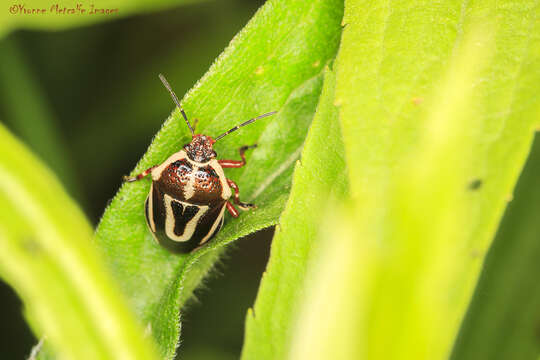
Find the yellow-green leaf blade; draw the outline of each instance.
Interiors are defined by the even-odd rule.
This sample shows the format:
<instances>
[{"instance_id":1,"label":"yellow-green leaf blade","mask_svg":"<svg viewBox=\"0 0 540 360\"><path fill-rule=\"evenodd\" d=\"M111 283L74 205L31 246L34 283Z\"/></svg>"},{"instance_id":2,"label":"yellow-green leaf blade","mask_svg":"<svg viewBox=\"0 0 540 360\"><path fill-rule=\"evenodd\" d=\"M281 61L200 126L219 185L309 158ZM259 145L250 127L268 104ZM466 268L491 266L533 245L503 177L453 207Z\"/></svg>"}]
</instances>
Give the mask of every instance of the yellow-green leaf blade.
<instances>
[{"instance_id":1,"label":"yellow-green leaf blade","mask_svg":"<svg viewBox=\"0 0 540 360\"><path fill-rule=\"evenodd\" d=\"M537 277L540 270L540 241L540 224L537 219L540 212L540 142L537 135L530 156L517 184L514 198L507 208L496 237L486 257L485 264L466 317L463 323L451 358L457 360L480 359L538 359L539 348L538 337L538 321L540 309L540 288Z\"/></svg>"},{"instance_id":2,"label":"yellow-green leaf blade","mask_svg":"<svg viewBox=\"0 0 540 360\"><path fill-rule=\"evenodd\" d=\"M401 358L438 359L448 356L473 290L483 259L529 149L534 127L538 124L539 104L534 99L540 84L540 48L538 40L538 4L534 2L507 2L501 7L496 2L470 3L447 2L435 5L421 0L405 4L383 3L371 4L364 12L357 11L364 2L346 1L345 20L346 24L336 65L337 73L336 101L339 105L351 185L362 240L370 244L372 261L359 265L371 284L364 293L369 302L365 309L366 354L373 359Z\"/></svg>"},{"instance_id":3,"label":"yellow-green leaf blade","mask_svg":"<svg viewBox=\"0 0 540 360\"><path fill-rule=\"evenodd\" d=\"M329 359L364 359L366 354L365 334L362 320L365 316L362 292L366 288L365 273L356 265L360 262L369 262L370 253L364 243L358 240L360 236L350 210L346 212L345 207L331 202L324 211L324 218L317 227L318 231L312 255L307 267L301 302L297 317L293 323L294 331L290 340L290 348L288 354L289 360L300 359L320 360Z\"/></svg>"},{"instance_id":4,"label":"yellow-green leaf blade","mask_svg":"<svg viewBox=\"0 0 540 360\"><path fill-rule=\"evenodd\" d=\"M0 274L22 297L35 332L39 336L45 335L47 343L57 350L61 358L94 359L153 359L155 354L149 341L143 337L142 330L127 309L125 302L113 284L91 244L91 230L82 213L65 193L55 177L0 125L0 198L2 202L0 209Z\"/></svg>"},{"instance_id":5,"label":"yellow-green leaf blade","mask_svg":"<svg viewBox=\"0 0 540 360\"><path fill-rule=\"evenodd\" d=\"M323 89L315 117L306 141L301 160L297 163L293 179L293 186L289 200L277 226L271 249L271 256L261 284L254 308L249 311L247 316L245 341L241 359L282 359L286 358L296 316L302 300L305 270L312 255L312 250L317 243L319 224L326 213L326 207L331 197L343 197L346 186L345 166L337 112L333 105L333 96L335 77L331 71L327 71Z\"/></svg>"}]
</instances>

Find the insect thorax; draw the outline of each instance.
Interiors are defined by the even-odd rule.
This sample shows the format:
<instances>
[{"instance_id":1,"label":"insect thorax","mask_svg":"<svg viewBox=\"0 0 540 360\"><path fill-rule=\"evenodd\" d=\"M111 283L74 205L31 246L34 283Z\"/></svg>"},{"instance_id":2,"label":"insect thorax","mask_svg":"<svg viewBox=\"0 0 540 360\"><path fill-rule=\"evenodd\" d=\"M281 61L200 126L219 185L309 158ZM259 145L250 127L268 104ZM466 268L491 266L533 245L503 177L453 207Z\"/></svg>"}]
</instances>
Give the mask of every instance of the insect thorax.
<instances>
[{"instance_id":1,"label":"insect thorax","mask_svg":"<svg viewBox=\"0 0 540 360\"><path fill-rule=\"evenodd\" d=\"M176 199L194 204L199 204L212 206L218 205L230 197L231 192L222 169L217 160L213 159L205 163L200 163L192 160L187 157L183 150L167 159L166 162L159 166L160 170L159 177L153 175L154 181L158 183L159 188L165 193Z\"/></svg>"}]
</instances>

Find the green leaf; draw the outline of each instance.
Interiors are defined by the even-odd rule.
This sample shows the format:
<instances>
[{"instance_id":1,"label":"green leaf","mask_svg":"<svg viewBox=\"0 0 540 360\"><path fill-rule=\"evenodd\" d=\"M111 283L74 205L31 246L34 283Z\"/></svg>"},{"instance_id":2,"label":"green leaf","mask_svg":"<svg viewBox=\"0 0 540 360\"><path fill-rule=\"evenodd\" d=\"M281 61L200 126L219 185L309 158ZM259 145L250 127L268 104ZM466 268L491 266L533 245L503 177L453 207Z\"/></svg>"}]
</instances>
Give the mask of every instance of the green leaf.
<instances>
[{"instance_id":1,"label":"green leaf","mask_svg":"<svg viewBox=\"0 0 540 360\"><path fill-rule=\"evenodd\" d=\"M370 255L360 237L350 208L330 202L324 209L324 217L320 223L314 225L319 231L308 263L297 318L293 323L294 331L290 340L290 349L287 359L308 359L312 360L325 359L366 359L362 318L365 314L357 310L362 309L362 292L366 285L364 275L357 263L368 260Z\"/></svg>"},{"instance_id":2,"label":"green leaf","mask_svg":"<svg viewBox=\"0 0 540 360\"><path fill-rule=\"evenodd\" d=\"M162 10L180 4L194 3L201 0L185 0L131 1L127 0L93 1L81 1L66 3L52 2L45 0L34 0L30 2L17 2L5 3L0 14L0 37L4 36L11 31L18 29L51 30L62 30L77 26L87 25L105 21L109 21L140 13Z\"/></svg>"},{"instance_id":3,"label":"green leaf","mask_svg":"<svg viewBox=\"0 0 540 360\"><path fill-rule=\"evenodd\" d=\"M537 276L540 272L540 223L537 218L540 213L540 142L537 136L527 163L516 187L515 199L509 204L496 237L486 257L485 265L472 301L452 354L452 359L460 360L475 359L537 359L539 353L538 330L538 320L540 316L540 287Z\"/></svg>"},{"instance_id":4,"label":"green leaf","mask_svg":"<svg viewBox=\"0 0 540 360\"><path fill-rule=\"evenodd\" d=\"M284 206L290 185L292 165L299 155L316 106L322 84L322 70L326 62L335 56L340 32L339 1L274 1L267 2L237 36L192 91L187 94L182 103L189 118L200 118L196 132L214 136L247 119L271 110L279 110L278 114L241 129L215 145L220 158L238 158L237 148L258 142L259 147L247 154L246 168L227 170L227 176L236 181L241 189L241 197L258 205L258 210L241 214L237 220L227 217L223 229L211 243L195 253L187 255L171 254L154 243L145 223L143 205L150 186L149 179L123 185L104 215L96 233L97 243L136 313L157 341L164 357L171 358L176 350L179 333L179 310L218 258L224 245L236 239L275 223ZM133 173L137 173L155 164L159 164L189 141L189 131L179 113L176 109L156 137ZM175 79L169 79L173 87ZM169 95L163 89L163 96Z\"/></svg>"},{"instance_id":5,"label":"green leaf","mask_svg":"<svg viewBox=\"0 0 540 360\"><path fill-rule=\"evenodd\" d=\"M156 358L151 343L142 336L142 329L127 309L126 302L112 282L91 243L91 229L81 212L66 194L54 176L21 144L0 124L0 202L0 274L17 292L23 300L34 331L39 336L45 333L49 344L56 350L61 359L151 359Z\"/></svg>"},{"instance_id":6,"label":"green leaf","mask_svg":"<svg viewBox=\"0 0 540 360\"><path fill-rule=\"evenodd\" d=\"M342 126L351 190L356 207L356 227L370 254L369 261L359 263L361 271L368 278L359 303L359 312L365 314L363 338L359 341L369 359L442 359L448 355L471 297L484 257L529 150L540 109L536 96L540 90L540 43L536 35L540 29L537 3L531 1L507 2L502 7L494 1L457 3L447 2L434 5L430 2L418 1L401 4L386 3L366 6L365 2L347 0L344 19L345 27L337 60L336 101Z\"/></svg>"},{"instance_id":7,"label":"green leaf","mask_svg":"<svg viewBox=\"0 0 540 360\"><path fill-rule=\"evenodd\" d=\"M327 71L319 104L302 153L301 161L297 162L293 178L293 187L285 210L280 218L272 244L270 259L260 287L254 309L249 311L247 316L245 342L241 359L285 359L289 342L293 332L292 326L301 301L302 289L304 281L305 269L312 255L312 250L315 245L320 222L325 214L329 198L334 197L342 197L346 191L346 179L343 149L336 110L333 105L335 76L331 71Z\"/></svg>"}]
</instances>

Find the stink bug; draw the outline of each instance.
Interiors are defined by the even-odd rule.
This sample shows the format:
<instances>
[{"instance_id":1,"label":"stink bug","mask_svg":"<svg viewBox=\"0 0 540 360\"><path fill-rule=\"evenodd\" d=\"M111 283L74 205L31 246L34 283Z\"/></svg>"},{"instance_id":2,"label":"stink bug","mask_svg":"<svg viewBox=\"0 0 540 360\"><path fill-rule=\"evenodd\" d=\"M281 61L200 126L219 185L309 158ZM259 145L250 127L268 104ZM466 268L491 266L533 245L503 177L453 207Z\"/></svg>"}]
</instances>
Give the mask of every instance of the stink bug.
<instances>
[{"instance_id":1,"label":"stink bug","mask_svg":"<svg viewBox=\"0 0 540 360\"><path fill-rule=\"evenodd\" d=\"M192 140L179 151L173 154L161 164L153 166L139 174L131 177L124 177L125 182L133 182L151 174L152 179L149 194L145 202L145 213L147 224L155 240L164 247L174 252L189 252L201 246L217 234L223 224L225 208L235 218L239 216L239 212L229 200L234 189L234 202L241 210L248 210L256 206L239 200L239 189L235 182L225 177L223 168L239 168L246 164L245 151L257 145L244 146L239 149L241 160L216 160L217 155L213 148L213 144L230 133L261 118L275 114L275 111L258 116L236 126L215 138L195 133L177 97L161 73L159 76L185 120L192 135Z\"/></svg>"}]
</instances>

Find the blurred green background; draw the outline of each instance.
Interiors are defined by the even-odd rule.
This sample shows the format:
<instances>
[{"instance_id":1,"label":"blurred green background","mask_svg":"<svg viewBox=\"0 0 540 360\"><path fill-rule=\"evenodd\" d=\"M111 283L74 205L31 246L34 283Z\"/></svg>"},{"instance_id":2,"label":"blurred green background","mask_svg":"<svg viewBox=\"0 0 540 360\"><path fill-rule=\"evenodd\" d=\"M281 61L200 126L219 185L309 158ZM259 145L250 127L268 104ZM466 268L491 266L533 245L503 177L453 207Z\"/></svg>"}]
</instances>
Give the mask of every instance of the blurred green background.
<instances>
[{"instance_id":1,"label":"blurred green background","mask_svg":"<svg viewBox=\"0 0 540 360\"><path fill-rule=\"evenodd\" d=\"M0 41L0 120L54 170L69 192L80 205L92 223L96 225L104 209L119 187L122 176L130 171L145 151L151 140L173 108L172 101L157 77L160 72L165 74L180 97L195 84L238 31L243 27L265 1L259 0L216 0L181 6L153 13L114 19L94 25L53 32L17 30ZM247 308L253 304L261 275L266 264L273 230L269 229L235 243L190 304L182 319L182 359L234 359L239 357L243 336L244 321ZM21 302L7 284L0 283L0 359L21 359L28 355L32 346L37 342L23 319Z\"/></svg>"}]
</instances>

